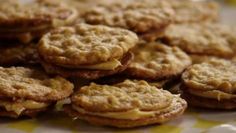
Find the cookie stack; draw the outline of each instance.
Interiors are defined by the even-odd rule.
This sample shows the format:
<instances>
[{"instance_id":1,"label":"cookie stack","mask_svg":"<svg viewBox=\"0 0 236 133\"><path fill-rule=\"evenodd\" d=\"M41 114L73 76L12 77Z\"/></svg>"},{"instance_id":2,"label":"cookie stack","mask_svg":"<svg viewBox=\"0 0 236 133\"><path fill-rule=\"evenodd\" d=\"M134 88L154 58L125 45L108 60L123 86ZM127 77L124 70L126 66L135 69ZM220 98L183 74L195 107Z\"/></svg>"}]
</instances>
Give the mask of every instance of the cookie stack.
<instances>
[{"instance_id":1,"label":"cookie stack","mask_svg":"<svg viewBox=\"0 0 236 133\"><path fill-rule=\"evenodd\" d=\"M236 47L236 29L232 27L218 23L218 5L213 2L196 2L188 0L130 0L123 2L111 0L106 0L97 2L85 1L71 1L37 0L32 2L20 3L12 0L3 2L0 6L0 38L4 44L1 49L0 60L0 65L11 65L38 61L42 67L0 67L0 116L18 117L23 116L33 116L42 111L47 110L55 103L63 107L63 111L72 117L87 121L96 125L127 128L164 123L182 115L187 108L187 104L198 107L225 109L236 109L235 91L236 81L235 74L236 64L231 60L235 57ZM182 86L177 88L176 94L171 94L172 86ZM4 45L12 43L19 45Z\"/></svg>"},{"instance_id":2,"label":"cookie stack","mask_svg":"<svg viewBox=\"0 0 236 133\"><path fill-rule=\"evenodd\" d=\"M137 35L128 30L117 28L112 28L105 26L100 25L98 26L94 26L86 24L76 24L78 25L67 27L63 27L55 29L48 33L43 36L39 43L38 51L41 58L41 62L46 71L50 74L56 74L60 75L64 77L70 77L90 79L95 79L124 71L130 63L134 55L128 51L135 46L138 41Z\"/></svg>"},{"instance_id":3,"label":"cookie stack","mask_svg":"<svg viewBox=\"0 0 236 133\"><path fill-rule=\"evenodd\" d=\"M38 62L36 47L37 42L41 37L44 34L49 31L49 30L59 26L64 25L70 24L74 21L77 16L77 12L75 8L71 8L65 5L65 3L55 1L45 0L40 0L24 2L17 0L10 0L8 1L1 1L0 10L0 44L1 58L0 64L8 66L13 65L22 64L26 64L34 62Z\"/></svg>"},{"instance_id":4,"label":"cookie stack","mask_svg":"<svg viewBox=\"0 0 236 133\"><path fill-rule=\"evenodd\" d=\"M25 65L30 65L39 63L39 59L37 49L37 43L42 36L50 30L59 26L70 24L74 21L77 16L77 12L75 9L68 6L64 3L56 1L46 0L27 1L24 2L16 0L7 0L1 1L0 8L0 56L0 85L1 83L0 92L0 116L5 116L17 118L21 116L34 116L41 112L49 109L51 105L58 101L69 97L73 90L74 85L65 79L58 76L52 77L47 75L41 68L35 67L25 67Z\"/></svg>"}]
</instances>

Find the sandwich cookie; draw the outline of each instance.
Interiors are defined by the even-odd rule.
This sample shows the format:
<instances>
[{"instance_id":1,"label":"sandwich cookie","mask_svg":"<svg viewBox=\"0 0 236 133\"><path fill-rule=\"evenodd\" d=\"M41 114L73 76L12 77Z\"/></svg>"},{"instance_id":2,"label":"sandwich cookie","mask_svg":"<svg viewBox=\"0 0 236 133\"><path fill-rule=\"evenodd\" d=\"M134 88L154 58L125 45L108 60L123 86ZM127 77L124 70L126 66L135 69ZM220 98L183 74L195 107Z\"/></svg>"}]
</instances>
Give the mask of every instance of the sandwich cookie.
<instances>
[{"instance_id":1,"label":"sandwich cookie","mask_svg":"<svg viewBox=\"0 0 236 133\"><path fill-rule=\"evenodd\" d=\"M187 106L187 103L177 95L174 95L167 91L149 85L146 81L127 80L123 82L116 84L112 86L108 85L101 85L92 83L88 86L84 86L77 92L71 97L72 104L64 106L64 110L71 116L88 122L96 125L117 127L120 128L129 128L167 122L177 117L178 116L182 115Z\"/></svg>"},{"instance_id":2,"label":"sandwich cookie","mask_svg":"<svg viewBox=\"0 0 236 133\"><path fill-rule=\"evenodd\" d=\"M177 46L179 47L186 52L190 54L206 55L211 56L215 56L223 58L231 58L235 55L236 49L236 28L234 27L221 24L205 23L203 24L177 24L169 26L165 32L165 34L163 38L163 41L167 44L173 46Z\"/></svg>"},{"instance_id":3,"label":"sandwich cookie","mask_svg":"<svg viewBox=\"0 0 236 133\"><path fill-rule=\"evenodd\" d=\"M174 22L177 23L190 23L209 22L214 22L219 20L219 6L216 2L210 1L212 2L206 1L202 1L184 0L167 0L175 12L174 18Z\"/></svg>"},{"instance_id":4,"label":"sandwich cookie","mask_svg":"<svg viewBox=\"0 0 236 133\"><path fill-rule=\"evenodd\" d=\"M128 29L136 33L141 37L146 40L150 41L155 40L164 34L163 33L163 32L167 26L171 23L174 13L173 9L172 9L166 1L158 0L153 1L151 0L139 0L141 1L119 2L115 2L108 5L104 4L90 9L90 10L85 11L85 12L82 16L82 17L86 23L93 24L101 24L110 26L115 27L119 27L123 28Z\"/></svg>"},{"instance_id":5,"label":"sandwich cookie","mask_svg":"<svg viewBox=\"0 0 236 133\"><path fill-rule=\"evenodd\" d=\"M154 80L159 80L173 78L179 76L184 70L186 68L190 65L191 65L191 60L189 56L187 54L177 47L170 47L166 45L156 42L151 42L149 43L143 42L138 45L132 51L134 54L134 59L128 67L124 73L132 77L136 78Z\"/></svg>"},{"instance_id":6,"label":"sandwich cookie","mask_svg":"<svg viewBox=\"0 0 236 133\"><path fill-rule=\"evenodd\" d=\"M1 1L0 10L0 40L17 40L24 43L29 43L31 40L39 38L45 33L49 31L51 29L62 25L66 25L71 23L77 18L78 14L75 8L72 8L68 6L66 6L66 3L60 2L56 0L39 0L23 2L18 0L4 0L6 1Z\"/></svg>"},{"instance_id":7,"label":"sandwich cookie","mask_svg":"<svg viewBox=\"0 0 236 133\"><path fill-rule=\"evenodd\" d=\"M70 82L63 78L57 76L52 78L48 76L42 71L37 69L20 67L12 67L6 68L0 67L0 116L17 118L21 116L29 116L34 117L36 114L45 110L56 101L64 99L68 97L73 91L73 86Z\"/></svg>"},{"instance_id":8,"label":"sandwich cookie","mask_svg":"<svg viewBox=\"0 0 236 133\"><path fill-rule=\"evenodd\" d=\"M138 38L136 34L130 31L124 29L107 27L107 26L98 25L94 26L86 24L78 24L71 27L61 27L54 30L50 32L43 36L39 44L38 50L40 55L42 64L46 71L51 74L58 74L65 77L73 77L91 79L95 79L106 76L121 72L122 71L127 68L131 61L134 55L128 51L135 46L138 41Z\"/></svg>"},{"instance_id":9,"label":"sandwich cookie","mask_svg":"<svg viewBox=\"0 0 236 133\"><path fill-rule=\"evenodd\" d=\"M37 49L37 45L33 43L25 45L23 45L13 44L5 46L0 45L0 65L5 66L9 66L21 64L32 64L39 63L39 59Z\"/></svg>"},{"instance_id":10,"label":"sandwich cookie","mask_svg":"<svg viewBox=\"0 0 236 133\"><path fill-rule=\"evenodd\" d=\"M200 64L196 64L190 67L183 73L182 78L183 82L181 88L183 92L183 96L187 101L189 104L194 106L207 108L220 109L236 109L236 76L235 78L236 70L236 64L230 61L221 59L214 59Z\"/></svg>"}]
</instances>

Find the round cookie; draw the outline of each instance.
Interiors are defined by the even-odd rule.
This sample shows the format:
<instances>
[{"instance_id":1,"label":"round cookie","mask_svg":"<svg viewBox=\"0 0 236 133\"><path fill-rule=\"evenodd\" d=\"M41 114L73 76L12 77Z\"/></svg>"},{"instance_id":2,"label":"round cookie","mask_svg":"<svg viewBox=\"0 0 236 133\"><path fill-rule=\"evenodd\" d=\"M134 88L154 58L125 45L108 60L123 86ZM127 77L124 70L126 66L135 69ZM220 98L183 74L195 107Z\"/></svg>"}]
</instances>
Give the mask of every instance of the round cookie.
<instances>
[{"instance_id":1,"label":"round cookie","mask_svg":"<svg viewBox=\"0 0 236 133\"><path fill-rule=\"evenodd\" d=\"M174 12L167 2L160 0L154 0L156 1L148 0L138 0L140 1L120 2L115 2L107 5L105 4L91 8L92 9L86 11L82 16L82 17L86 23L93 24L101 24L110 26L115 27L119 27L131 30L138 34L141 37L146 40L150 41L155 40L160 37L167 26L171 23Z\"/></svg>"},{"instance_id":2,"label":"round cookie","mask_svg":"<svg viewBox=\"0 0 236 133\"><path fill-rule=\"evenodd\" d=\"M135 81L127 80L123 82L116 84L112 86L106 85L100 85L92 83L88 86L82 87L78 92L73 95L71 99L72 101L71 105L64 107L65 111L70 115L77 118L87 121L93 124L100 125L117 127L122 128L128 128L141 126L165 122L175 118L183 113L187 106L187 103L177 95L173 95L167 91L151 86L145 81Z\"/></svg>"},{"instance_id":3,"label":"round cookie","mask_svg":"<svg viewBox=\"0 0 236 133\"><path fill-rule=\"evenodd\" d=\"M200 64L196 64L190 67L183 73L182 77L183 83L181 87L184 93L183 95L190 104L197 106L209 108L230 109L235 109L236 107L236 80L235 76L236 72L236 64L230 61L221 59L212 59L212 60Z\"/></svg>"},{"instance_id":4,"label":"round cookie","mask_svg":"<svg viewBox=\"0 0 236 133\"><path fill-rule=\"evenodd\" d=\"M111 28L106 26L98 25L94 26L86 24L78 24L72 27L61 27L54 30L44 35L40 41L38 50L40 55L44 61L57 65L62 66L71 67L79 65L86 65L95 64L108 61L115 58L118 59L122 58L131 48L135 46L138 40L137 35L127 30L122 29L118 28Z\"/></svg>"},{"instance_id":5,"label":"round cookie","mask_svg":"<svg viewBox=\"0 0 236 133\"><path fill-rule=\"evenodd\" d=\"M0 7L0 39L3 40L18 40L24 43L29 43L32 39L41 37L42 35L43 34L47 32L51 29L58 26L72 23L76 18L78 14L75 8L72 8L68 6L63 2L59 2L55 0L43 0L27 1L23 2L18 0L11 0L7 1L2 1Z\"/></svg>"},{"instance_id":6,"label":"round cookie","mask_svg":"<svg viewBox=\"0 0 236 133\"><path fill-rule=\"evenodd\" d=\"M219 5L215 2L201 1L183 0L167 0L175 12L174 18L174 22L177 23L189 23L206 22L213 22L219 20Z\"/></svg>"},{"instance_id":7,"label":"round cookie","mask_svg":"<svg viewBox=\"0 0 236 133\"><path fill-rule=\"evenodd\" d=\"M73 91L73 84L63 78L59 77L50 77L46 75L43 71L37 69L20 67L14 67L6 68L0 67L0 116L7 116L18 117L24 115L32 115L47 109L48 106L57 101L68 97Z\"/></svg>"},{"instance_id":8,"label":"round cookie","mask_svg":"<svg viewBox=\"0 0 236 133\"><path fill-rule=\"evenodd\" d=\"M112 70L99 70L83 69L74 69L66 68L59 66L55 65L42 61L41 62L42 65L47 73L52 74L56 74L60 75L64 77L81 78L92 80L92 79L96 79L107 76L120 73L124 71L128 66L131 62L133 58L133 54L130 52L128 52L120 61L121 65Z\"/></svg>"},{"instance_id":9,"label":"round cookie","mask_svg":"<svg viewBox=\"0 0 236 133\"><path fill-rule=\"evenodd\" d=\"M0 65L7 66L19 64L30 64L39 63L39 59L37 49L37 45L32 43L33 44L25 45L19 45L5 46L0 47Z\"/></svg>"},{"instance_id":10,"label":"round cookie","mask_svg":"<svg viewBox=\"0 0 236 133\"><path fill-rule=\"evenodd\" d=\"M12 67L6 68L0 67L0 95L6 97L12 97L24 99L28 99L41 102L50 101L54 101L65 98L71 94L73 90L73 86L70 82L63 78L58 76L53 78L50 78L46 73L41 70L34 69L30 68L18 67Z\"/></svg>"},{"instance_id":11,"label":"round cookie","mask_svg":"<svg viewBox=\"0 0 236 133\"><path fill-rule=\"evenodd\" d=\"M216 56L224 58L231 58L233 57L236 50L236 29L235 27L227 26L228 25L216 24L207 23L203 24L175 24L168 27L163 38L163 41L167 44L180 47L181 49L190 54L207 55Z\"/></svg>"},{"instance_id":12,"label":"round cookie","mask_svg":"<svg viewBox=\"0 0 236 133\"><path fill-rule=\"evenodd\" d=\"M128 67L124 73L128 75L136 78L147 79L158 80L162 79L171 78L180 75L184 69L191 65L191 60L187 54L185 53L180 49L176 47L170 47L160 43L156 42L152 42L148 43L145 42L140 44L132 50L135 56L133 61L132 62Z\"/></svg>"}]
</instances>

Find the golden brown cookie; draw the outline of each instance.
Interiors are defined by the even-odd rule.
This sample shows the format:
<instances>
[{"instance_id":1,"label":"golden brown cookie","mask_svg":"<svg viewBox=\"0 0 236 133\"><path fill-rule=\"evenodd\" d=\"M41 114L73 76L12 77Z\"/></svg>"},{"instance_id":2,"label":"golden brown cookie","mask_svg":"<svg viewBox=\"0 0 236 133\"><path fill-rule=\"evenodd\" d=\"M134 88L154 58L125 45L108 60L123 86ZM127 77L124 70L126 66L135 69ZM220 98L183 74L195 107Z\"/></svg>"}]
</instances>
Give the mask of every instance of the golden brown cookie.
<instances>
[{"instance_id":1,"label":"golden brown cookie","mask_svg":"<svg viewBox=\"0 0 236 133\"><path fill-rule=\"evenodd\" d=\"M225 58L229 58L233 57L235 52L236 52L236 28L234 27L229 26L220 24L204 23L206 24L177 24L169 26L165 32L165 34L163 40L166 44L168 44L172 46L177 46L179 47L186 52L190 54L207 55L216 56Z\"/></svg>"},{"instance_id":2,"label":"golden brown cookie","mask_svg":"<svg viewBox=\"0 0 236 133\"><path fill-rule=\"evenodd\" d=\"M93 24L101 24L110 26L115 27L119 27L127 29L133 31L146 40L150 40L148 41L154 40L162 36L163 30L171 23L174 12L167 2L160 0L154 0L156 1L148 0L138 0L140 1L124 2L115 2L111 4L106 5L106 4L94 7L89 10L86 11L82 16L86 23Z\"/></svg>"},{"instance_id":3,"label":"golden brown cookie","mask_svg":"<svg viewBox=\"0 0 236 133\"><path fill-rule=\"evenodd\" d=\"M2 117L6 117L17 118L21 116L25 116L34 117L39 113L45 111L51 104L51 102L46 103L44 102L38 102L30 100L20 100L14 101L12 100L0 99L1 103L0 104L0 116Z\"/></svg>"},{"instance_id":4,"label":"golden brown cookie","mask_svg":"<svg viewBox=\"0 0 236 133\"><path fill-rule=\"evenodd\" d=\"M202 1L184 0L167 0L175 12L174 18L174 22L177 23L189 23L206 22L213 22L219 20L219 5L215 2Z\"/></svg>"},{"instance_id":5,"label":"golden brown cookie","mask_svg":"<svg viewBox=\"0 0 236 133\"><path fill-rule=\"evenodd\" d=\"M65 106L65 111L73 117L87 121L93 124L100 125L117 127L122 128L128 128L141 126L165 122L175 118L183 113L187 106L186 102L177 95L173 95L167 91L151 86L145 81L135 81L127 80L123 82L116 84L112 86L106 85L100 85L92 83L88 86L83 87L76 93L71 98L72 102L70 106Z\"/></svg>"},{"instance_id":6,"label":"golden brown cookie","mask_svg":"<svg viewBox=\"0 0 236 133\"><path fill-rule=\"evenodd\" d=\"M236 105L236 100L235 102L236 96L236 80L235 76L236 72L236 64L230 61L221 59L215 59L200 64L196 64L190 67L184 72L182 76L183 84L181 88L184 92L184 96L186 96L186 100L189 101L190 104L193 103L193 105L203 107L210 108L231 109L235 109ZM199 101L205 101L204 103L200 104L201 102ZM189 99L187 98L192 97ZM216 104L211 104L214 103Z\"/></svg>"},{"instance_id":7,"label":"golden brown cookie","mask_svg":"<svg viewBox=\"0 0 236 133\"><path fill-rule=\"evenodd\" d=\"M120 73L124 71L128 66L129 63L130 65L132 58L133 60L133 54L130 52L128 52L120 61L121 65L112 70L108 70L90 69L85 69L87 68L79 69L75 69L67 68L55 65L42 61L41 62L42 65L47 73L52 74L56 74L60 75L64 77L81 78L90 79L88 80L95 79L96 79L107 76Z\"/></svg>"},{"instance_id":8,"label":"golden brown cookie","mask_svg":"<svg viewBox=\"0 0 236 133\"><path fill-rule=\"evenodd\" d=\"M180 49L177 47L170 47L163 44L156 42L154 42L148 43L145 42L140 44L131 51L135 54L134 59L132 62L128 67L124 73L125 74L136 78L147 79L158 80L162 79L171 78L180 75L186 67L187 68L190 64L191 66L191 60L189 56Z\"/></svg>"},{"instance_id":9,"label":"golden brown cookie","mask_svg":"<svg viewBox=\"0 0 236 133\"><path fill-rule=\"evenodd\" d=\"M99 25L94 26L86 24L79 24L69 27L61 27L54 30L44 35L40 41L38 51L43 60L51 63L62 66L75 68L80 65L87 65L96 64L109 61L113 59L119 59L123 57L125 53L127 53L131 48L135 46L138 40L137 36L133 32L126 30L118 28L113 28L105 26Z\"/></svg>"},{"instance_id":10,"label":"golden brown cookie","mask_svg":"<svg viewBox=\"0 0 236 133\"><path fill-rule=\"evenodd\" d=\"M6 68L0 67L0 115L6 114L6 116L11 116L18 117L23 115L32 114L39 112L46 109L51 103L68 97L73 91L73 84L63 78L59 77L50 77L46 75L43 71L37 69L20 67L12 67Z\"/></svg>"},{"instance_id":11,"label":"golden brown cookie","mask_svg":"<svg viewBox=\"0 0 236 133\"><path fill-rule=\"evenodd\" d=\"M78 24L71 27L62 27L54 30L43 36L39 44L39 49L38 47L39 54L42 60L42 63L46 71L53 74L57 74L61 75L65 77L79 77L91 79L94 79L108 75L114 74L123 71L131 61L133 56L129 51L129 50L135 46L138 41L138 38L135 33L124 29L107 27L107 26L98 25L94 26L86 24Z\"/></svg>"},{"instance_id":12,"label":"golden brown cookie","mask_svg":"<svg viewBox=\"0 0 236 133\"><path fill-rule=\"evenodd\" d=\"M39 63L39 59L37 49L37 45L32 43L33 44L25 45L21 45L15 44L17 45L4 46L0 47L0 65L7 66L19 64L32 64Z\"/></svg>"},{"instance_id":13,"label":"golden brown cookie","mask_svg":"<svg viewBox=\"0 0 236 133\"><path fill-rule=\"evenodd\" d=\"M63 2L59 2L55 0L43 0L27 1L23 2L18 0L11 0L7 1L1 1L0 10L0 39L3 40L18 40L24 43L29 43L32 39L37 38L51 29L58 26L72 23L76 18L78 14L76 10L77 9L72 8L68 6Z\"/></svg>"}]
</instances>

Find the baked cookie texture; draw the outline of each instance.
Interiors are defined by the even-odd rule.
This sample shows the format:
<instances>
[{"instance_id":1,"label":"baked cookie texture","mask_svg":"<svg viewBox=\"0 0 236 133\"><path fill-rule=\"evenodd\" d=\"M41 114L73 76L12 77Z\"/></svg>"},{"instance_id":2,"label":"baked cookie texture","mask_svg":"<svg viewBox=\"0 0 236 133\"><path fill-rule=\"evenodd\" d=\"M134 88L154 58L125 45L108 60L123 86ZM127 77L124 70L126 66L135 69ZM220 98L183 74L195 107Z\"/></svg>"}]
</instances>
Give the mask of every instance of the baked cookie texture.
<instances>
[{"instance_id":1,"label":"baked cookie texture","mask_svg":"<svg viewBox=\"0 0 236 133\"><path fill-rule=\"evenodd\" d=\"M108 26L96 25L96 26L85 24L78 24L70 27L61 27L50 32L42 37L39 44L38 50L40 56L42 60L42 64L48 73L57 74L61 75L65 77L78 77L90 79L94 79L118 73L122 71L127 68L133 58L133 54L128 51L135 46L138 41L138 38L136 34L130 31L124 29L107 27Z\"/></svg>"},{"instance_id":2,"label":"baked cookie texture","mask_svg":"<svg viewBox=\"0 0 236 133\"><path fill-rule=\"evenodd\" d=\"M235 101L236 95L235 96L236 88L235 90L236 80L235 76L236 70L236 64L233 62L227 60L219 59L215 59L204 63L198 64L196 64L190 67L183 73L182 77L183 83L182 87L181 87L184 92L184 97L185 95L188 102L188 99L190 104L192 104L191 103L196 106L212 108L229 109L235 109L236 105ZM205 103L204 104L200 102L201 101L205 101ZM211 104L211 103L215 103L216 104Z\"/></svg>"},{"instance_id":3,"label":"baked cookie texture","mask_svg":"<svg viewBox=\"0 0 236 133\"><path fill-rule=\"evenodd\" d=\"M133 58L133 54L130 52L129 52L119 61L120 63L120 65L113 69L109 70L90 69L82 68L80 69L66 68L59 66L55 65L42 61L41 62L42 65L47 73L52 74L56 74L60 75L64 77L81 78L92 80L97 79L108 76L120 73L124 71L128 66L131 62Z\"/></svg>"},{"instance_id":4,"label":"baked cookie texture","mask_svg":"<svg viewBox=\"0 0 236 133\"><path fill-rule=\"evenodd\" d=\"M235 39L236 41L236 28L234 27L221 24L205 23L201 24L175 24L168 27L163 38L163 41L168 44L172 46L177 46L179 47L186 52L190 54L208 55L221 57L226 58L232 58L234 55L236 48Z\"/></svg>"},{"instance_id":5,"label":"baked cookie texture","mask_svg":"<svg viewBox=\"0 0 236 133\"><path fill-rule=\"evenodd\" d=\"M66 112L73 117L87 121L93 124L100 125L117 127L122 128L128 128L147 125L151 124L162 123L170 120L182 114L187 106L187 103L177 95L173 95L167 91L151 86L145 81L129 80L111 86L107 85L100 85L92 83L88 86L84 86L76 93L71 98L72 102L70 106L64 106Z\"/></svg>"},{"instance_id":6,"label":"baked cookie texture","mask_svg":"<svg viewBox=\"0 0 236 133\"><path fill-rule=\"evenodd\" d=\"M157 80L169 78L172 78L181 74L185 68L186 68L191 65L191 60L189 56L187 54L177 47L170 47L166 45L156 42L152 42L148 43L146 42L142 42L136 47L132 50L135 56L133 61L132 62L128 67L124 73L128 75L136 78L147 79Z\"/></svg>"},{"instance_id":7,"label":"baked cookie texture","mask_svg":"<svg viewBox=\"0 0 236 133\"><path fill-rule=\"evenodd\" d=\"M54 30L44 35L40 41L38 51L39 49L39 53L43 60L52 63L62 66L85 65L95 64L108 61L115 58L118 59L122 57L126 53L133 47L135 46L138 41L137 35L127 30L116 28L112 28L105 26L100 25L94 26L86 24L77 24L76 26L70 27L61 27Z\"/></svg>"},{"instance_id":8,"label":"baked cookie texture","mask_svg":"<svg viewBox=\"0 0 236 133\"><path fill-rule=\"evenodd\" d=\"M174 12L167 2L159 0L152 1L150 0L138 0L140 1L124 2L123 3L119 2L107 5L104 4L93 8L90 9L92 10L87 10L82 16L82 17L86 23L93 24L101 24L110 26L115 27L119 27L127 29L133 31L146 40L154 40L158 38L162 35L164 29L171 23Z\"/></svg>"},{"instance_id":9,"label":"baked cookie texture","mask_svg":"<svg viewBox=\"0 0 236 133\"><path fill-rule=\"evenodd\" d=\"M17 117L28 114L33 114L42 110L46 110L46 108L54 102L68 97L73 91L73 84L63 78L57 76L52 78L48 76L42 71L37 69L20 67L12 67L6 68L0 67L0 109L0 114L6 114L6 116L12 116Z\"/></svg>"},{"instance_id":10,"label":"baked cookie texture","mask_svg":"<svg viewBox=\"0 0 236 133\"><path fill-rule=\"evenodd\" d=\"M25 43L29 42L36 37L41 37L41 35L48 31L52 28L55 27L72 23L76 18L78 15L76 9L75 9L65 5L67 4L61 1L59 2L55 0L38 0L26 2L21 2L18 0L10 0L8 1L2 1L0 7L0 39L9 40L15 40L17 39Z\"/></svg>"},{"instance_id":11,"label":"baked cookie texture","mask_svg":"<svg viewBox=\"0 0 236 133\"><path fill-rule=\"evenodd\" d=\"M215 2L196 1L186 0L167 0L175 12L174 18L174 22L177 23L188 23L207 22L214 22L218 20L219 20L219 5Z\"/></svg>"},{"instance_id":12,"label":"baked cookie texture","mask_svg":"<svg viewBox=\"0 0 236 133\"><path fill-rule=\"evenodd\" d=\"M0 47L0 65L7 66L15 65L20 64L34 64L39 63L39 59L37 49L37 45L32 43L27 45L16 44L8 46L4 46Z\"/></svg>"}]
</instances>

